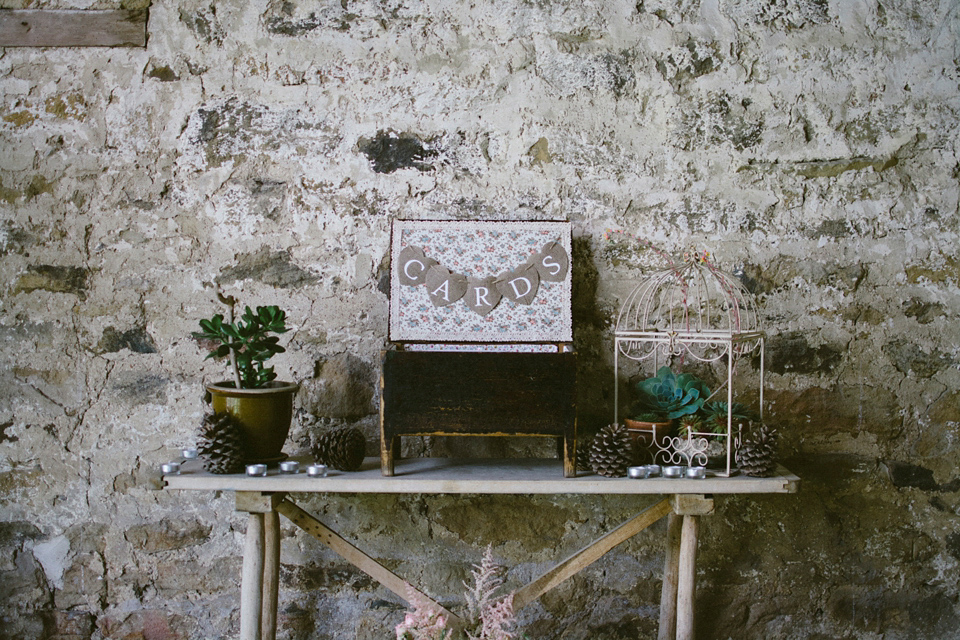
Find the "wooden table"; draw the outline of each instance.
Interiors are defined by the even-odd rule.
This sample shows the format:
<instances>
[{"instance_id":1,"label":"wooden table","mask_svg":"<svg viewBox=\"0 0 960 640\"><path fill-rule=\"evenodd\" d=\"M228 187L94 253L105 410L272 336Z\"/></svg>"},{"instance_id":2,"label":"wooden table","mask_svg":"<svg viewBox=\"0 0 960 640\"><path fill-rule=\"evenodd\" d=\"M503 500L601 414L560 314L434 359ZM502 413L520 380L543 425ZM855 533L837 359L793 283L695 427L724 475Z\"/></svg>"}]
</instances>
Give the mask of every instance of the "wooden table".
<instances>
[{"instance_id":1,"label":"wooden table","mask_svg":"<svg viewBox=\"0 0 960 640\"><path fill-rule=\"evenodd\" d=\"M594 474L564 479L559 460L493 460L421 458L397 461L394 477L382 476L379 458L367 458L361 471L350 473L332 471L327 478L311 478L302 473L282 476L273 468L265 478L204 473L196 460L183 464L180 475L164 475L166 489L236 492L236 510L248 513L241 586L241 640L275 640L276 630L280 544L279 517L280 513L406 601L410 596L406 582L289 500L288 493L405 494L528 494L665 495L661 500L514 592L514 609L525 606L663 517L668 517L665 567L661 598L659 640L692 640L694 636L694 607L697 540L700 516L712 514L715 494L796 493L801 479L782 468L773 478L752 478L744 476L695 478L609 479ZM450 617L455 625L459 619L421 592L420 596Z\"/></svg>"}]
</instances>

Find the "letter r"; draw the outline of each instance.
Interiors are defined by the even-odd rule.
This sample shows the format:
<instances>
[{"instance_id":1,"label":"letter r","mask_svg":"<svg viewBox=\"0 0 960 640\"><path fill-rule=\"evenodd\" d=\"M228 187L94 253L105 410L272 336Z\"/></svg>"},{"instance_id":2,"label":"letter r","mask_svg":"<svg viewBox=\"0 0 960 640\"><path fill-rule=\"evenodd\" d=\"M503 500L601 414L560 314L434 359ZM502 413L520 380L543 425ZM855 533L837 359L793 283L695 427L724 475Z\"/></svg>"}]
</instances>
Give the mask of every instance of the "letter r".
<instances>
[{"instance_id":1,"label":"letter r","mask_svg":"<svg viewBox=\"0 0 960 640\"><path fill-rule=\"evenodd\" d=\"M484 306L489 306L489 301L487 300L487 296L489 293L489 289L485 287L476 287L475 291L476 293L476 302L475 306L479 307Z\"/></svg>"}]
</instances>

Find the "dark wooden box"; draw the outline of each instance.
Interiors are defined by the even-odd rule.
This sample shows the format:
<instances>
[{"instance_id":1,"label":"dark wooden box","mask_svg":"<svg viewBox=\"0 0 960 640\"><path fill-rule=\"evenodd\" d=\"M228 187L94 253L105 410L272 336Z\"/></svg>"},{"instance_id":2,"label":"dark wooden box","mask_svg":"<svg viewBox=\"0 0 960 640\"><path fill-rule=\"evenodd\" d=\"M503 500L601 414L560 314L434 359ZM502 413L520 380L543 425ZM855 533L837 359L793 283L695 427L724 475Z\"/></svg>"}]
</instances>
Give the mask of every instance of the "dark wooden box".
<instances>
[{"instance_id":1,"label":"dark wooden box","mask_svg":"<svg viewBox=\"0 0 960 640\"><path fill-rule=\"evenodd\" d=\"M576 421L576 354L571 352L523 353L431 352L390 350L383 352L380 388L381 465L383 476L394 475L394 460L399 457L401 436L538 436L559 438L562 443L563 471L565 477L575 477Z\"/></svg>"}]
</instances>

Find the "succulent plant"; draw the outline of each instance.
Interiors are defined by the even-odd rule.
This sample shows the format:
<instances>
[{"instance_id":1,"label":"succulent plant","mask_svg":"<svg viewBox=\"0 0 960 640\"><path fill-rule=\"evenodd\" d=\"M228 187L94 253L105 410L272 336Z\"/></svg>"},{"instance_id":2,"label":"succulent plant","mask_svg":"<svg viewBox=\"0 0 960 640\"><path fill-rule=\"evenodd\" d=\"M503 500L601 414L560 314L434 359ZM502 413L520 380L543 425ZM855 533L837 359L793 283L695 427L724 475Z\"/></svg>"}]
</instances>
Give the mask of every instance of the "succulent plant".
<instances>
[{"instance_id":1,"label":"succulent plant","mask_svg":"<svg viewBox=\"0 0 960 640\"><path fill-rule=\"evenodd\" d=\"M636 387L640 412L654 412L663 414L669 420L696 413L702 409L711 392L704 382L692 374L687 373L675 374L669 367L665 366L659 369L656 376L640 381Z\"/></svg>"},{"instance_id":2,"label":"succulent plant","mask_svg":"<svg viewBox=\"0 0 960 640\"><path fill-rule=\"evenodd\" d=\"M264 367L264 362L277 353L282 353L286 350L278 344L280 338L269 333L283 334L289 330L285 325L286 313L277 306L258 306L254 312L248 305L239 321L233 322L235 299L218 294L219 299L229 306L229 320L225 322L223 314L216 314L211 318L198 321L202 331L191 334L197 339L211 341L220 344L208 354L207 358L230 357L235 387L247 389L262 387L277 377L273 367Z\"/></svg>"},{"instance_id":3,"label":"succulent plant","mask_svg":"<svg viewBox=\"0 0 960 640\"><path fill-rule=\"evenodd\" d=\"M725 433L727 428L728 407L728 403L724 401L715 401L706 404L703 408L703 412L705 415L705 421L711 430L716 433ZM745 422L756 422L760 420L760 415L755 411L742 403L734 402L729 406L734 425Z\"/></svg>"}]
</instances>

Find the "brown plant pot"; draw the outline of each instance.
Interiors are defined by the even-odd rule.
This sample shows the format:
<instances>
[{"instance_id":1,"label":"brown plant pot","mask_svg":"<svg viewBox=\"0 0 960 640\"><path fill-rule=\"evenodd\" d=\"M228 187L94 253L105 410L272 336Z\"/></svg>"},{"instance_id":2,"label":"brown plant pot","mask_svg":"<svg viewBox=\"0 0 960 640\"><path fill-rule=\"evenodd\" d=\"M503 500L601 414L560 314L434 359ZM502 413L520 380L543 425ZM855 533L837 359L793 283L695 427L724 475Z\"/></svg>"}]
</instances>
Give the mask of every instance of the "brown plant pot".
<instances>
[{"instance_id":1,"label":"brown plant pot","mask_svg":"<svg viewBox=\"0 0 960 640\"><path fill-rule=\"evenodd\" d=\"M630 419L624 419L624 424L630 432L636 447L646 448L650 448L655 441L659 445L664 438L675 435L676 425L675 421L654 422L642 421Z\"/></svg>"},{"instance_id":2,"label":"brown plant pot","mask_svg":"<svg viewBox=\"0 0 960 640\"><path fill-rule=\"evenodd\" d=\"M205 385L211 396L211 405L215 413L229 413L240 422L244 438L247 457L246 463L274 463L286 458L282 451L290 429L293 412L293 399L300 386L295 383L272 381L262 388L250 389L236 389L231 381Z\"/></svg>"}]
</instances>

